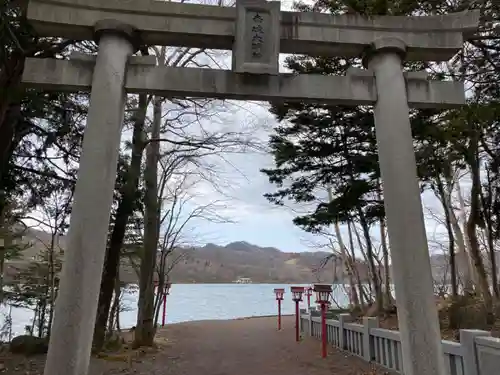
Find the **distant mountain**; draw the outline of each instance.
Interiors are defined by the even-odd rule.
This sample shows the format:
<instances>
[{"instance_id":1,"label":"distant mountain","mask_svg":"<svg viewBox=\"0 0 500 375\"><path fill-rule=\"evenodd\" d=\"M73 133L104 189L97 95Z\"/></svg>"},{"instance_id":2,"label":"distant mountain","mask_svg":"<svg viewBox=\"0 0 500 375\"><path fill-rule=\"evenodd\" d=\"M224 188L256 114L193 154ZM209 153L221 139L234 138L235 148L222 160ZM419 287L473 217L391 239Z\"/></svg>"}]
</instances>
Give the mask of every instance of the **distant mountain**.
<instances>
[{"instance_id":1,"label":"distant mountain","mask_svg":"<svg viewBox=\"0 0 500 375\"><path fill-rule=\"evenodd\" d=\"M249 278L254 282L283 283L306 283L316 281L333 282L333 275L331 267L320 269L329 253L321 252L287 253L271 247L261 247L244 242L234 242L224 246L208 244L200 248L187 250L184 259L172 270L171 277L174 282L231 282L241 277Z\"/></svg>"},{"instance_id":2,"label":"distant mountain","mask_svg":"<svg viewBox=\"0 0 500 375\"><path fill-rule=\"evenodd\" d=\"M284 252L272 247L261 247L243 241L239 241L222 246L210 243L198 248L180 249L175 251L184 254L180 262L176 264L171 273L172 281L178 283L231 283L239 278L249 278L256 283L291 283L334 282L333 260L324 265L329 254L325 252L304 252L300 253ZM16 269L23 268L30 262L35 262L41 260L39 255L50 246L51 238L50 234L30 228L23 237L22 242L27 245L20 258L8 261L6 265L7 280L16 273ZM129 261L125 259L120 270L120 276L123 282L133 283L137 282L137 274ZM56 239L57 251L62 254L66 244L66 238L62 236ZM335 259L335 270L340 276L342 267L339 259ZM360 262L360 270L366 269ZM366 273L361 271L361 275Z\"/></svg>"},{"instance_id":3,"label":"distant mountain","mask_svg":"<svg viewBox=\"0 0 500 375\"><path fill-rule=\"evenodd\" d=\"M273 247L262 247L242 241L238 241L223 246L210 243L198 248L180 249L176 251L184 254L182 258L171 271L171 280L176 283L227 283L232 282L239 278L249 278L255 283L301 283L324 282L331 283L335 281L343 282L342 272L343 266L339 258L334 257L325 264L325 260L330 254L326 252L285 252ZM7 262L6 266L8 275L15 272L15 268L32 261L37 261L37 255L50 245L51 238L50 234L30 229L23 238L23 242L30 245L27 249L22 252L22 259ZM448 275L447 257L443 255L432 255L431 262L436 280L441 280ZM137 273L128 261L124 260L120 272L120 276L123 282L133 283L137 282ZM364 261L358 260L357 265L357 271L363 280L367 280L368 268ZM66 237L62 236L55 241L59 244L58 251L64 249L66 244Z\"/></svg>"}]
</instances>

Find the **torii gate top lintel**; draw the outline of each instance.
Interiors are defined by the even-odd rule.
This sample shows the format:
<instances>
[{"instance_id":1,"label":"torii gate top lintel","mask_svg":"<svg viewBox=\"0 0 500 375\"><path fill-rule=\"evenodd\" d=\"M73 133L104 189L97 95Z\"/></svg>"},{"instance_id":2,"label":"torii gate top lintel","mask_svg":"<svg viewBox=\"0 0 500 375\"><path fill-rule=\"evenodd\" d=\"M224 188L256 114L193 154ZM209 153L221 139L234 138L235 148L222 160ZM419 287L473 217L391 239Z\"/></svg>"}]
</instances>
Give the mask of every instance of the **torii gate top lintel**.
<instances>
[{"instance_id":1,"label":"torii gate top lintel","mask_svg":"<svg viewBox=\"0 0 500 375\"><path fill-rule=\"evenodd\" d=\"M357 56L376 39L382 37L399 37L407 46L407 60L447 61L463 46L463 34L476 32L479 20L479 11L470 11L440 16L417 16L413 17L393 16L381 16L370 18L354 15L334 15L312 12L294 12L280 11L280 1L248 0L237 0L237 7L229 7L195 4L187 4L154 0L30 0L27 15L31 23L42 36L56 36L80 40L93 40L95 23L103 19L112 19L131 25L139 31L143 42L148 45L162 45L232 50L243 13L239 13L239 8L250 10L265 6L270 12L278 41L276 46L279 52L348 57Z\"/></svg>"}]
</instances>

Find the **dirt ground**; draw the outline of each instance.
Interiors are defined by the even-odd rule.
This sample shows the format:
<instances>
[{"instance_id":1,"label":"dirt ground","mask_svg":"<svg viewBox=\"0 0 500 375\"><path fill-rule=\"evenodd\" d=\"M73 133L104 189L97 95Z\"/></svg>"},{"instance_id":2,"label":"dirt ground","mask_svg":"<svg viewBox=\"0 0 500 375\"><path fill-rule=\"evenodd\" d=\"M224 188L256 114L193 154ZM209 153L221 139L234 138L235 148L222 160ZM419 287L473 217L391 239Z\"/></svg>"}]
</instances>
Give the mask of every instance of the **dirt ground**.
<instances>
[{"instance_id":1,"label":"dirt ground","mask_svg":"<svg viewBox=\"0 0 500 375\"><path fill-rule=\"evenodd\" d=\"M158 347L156 351L146 353L138 357L110 357L106 359L92 358L89 375L193 375L197 374L212 375L271 375L276 374L299 375L380 375L388 373L357 358L338 351L330 347L327 360L320 357L320 341L307 337L299 343L295 342L293 317L284 317L283 322L283 331L276 331L276 317L267 317L224 321L203 321L169 325L158 334ZM35 375L42 374L44 357L26 359L18 357L5 358L3 360L5 368L0 373L7 375Z\"/></svg>"}]
</instances>

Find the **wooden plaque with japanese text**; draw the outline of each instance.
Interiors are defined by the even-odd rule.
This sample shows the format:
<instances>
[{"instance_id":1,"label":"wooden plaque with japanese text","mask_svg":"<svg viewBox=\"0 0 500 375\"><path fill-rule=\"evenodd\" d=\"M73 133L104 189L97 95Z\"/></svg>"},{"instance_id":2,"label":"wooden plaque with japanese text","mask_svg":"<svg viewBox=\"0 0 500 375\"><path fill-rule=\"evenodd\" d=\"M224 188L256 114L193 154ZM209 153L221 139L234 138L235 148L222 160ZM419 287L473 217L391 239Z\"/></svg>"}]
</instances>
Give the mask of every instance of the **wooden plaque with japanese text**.
<instances>
[{"instance_id":1,"label":"wooden plaque with japanese text","mask_svg":"<svg viewBox=\"0 0 500 375\"><path fill-rule=\"evenodd\" d=\"M237 9L236 30L235 40L233 48L233 57L232 66L234 71L238 73L267 74L277 75L279 72L279 66L278 62L279 56L280 28L280 1L267 2L263 0L238 0L236 5Z\"/></svg>"}]
</instances>

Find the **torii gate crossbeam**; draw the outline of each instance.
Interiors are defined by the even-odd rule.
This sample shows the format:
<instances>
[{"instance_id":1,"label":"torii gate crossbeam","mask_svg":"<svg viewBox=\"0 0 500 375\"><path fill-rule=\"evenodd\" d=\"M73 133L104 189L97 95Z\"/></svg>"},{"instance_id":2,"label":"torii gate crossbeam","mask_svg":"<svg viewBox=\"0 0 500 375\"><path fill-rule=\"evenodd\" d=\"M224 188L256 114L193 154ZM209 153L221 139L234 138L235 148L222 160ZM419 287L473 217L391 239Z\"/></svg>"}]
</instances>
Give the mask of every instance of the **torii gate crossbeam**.
<instances>
[{"instance_id":1,"label":"torii gate crossbeam","mask_svg":"<svg viewBox=\"0 0 500 375\"><path fill-rule=\"evenodd\" d=\"M234 73L228 70L156 66L156 59L152 56L133 56L129 59L124 88L127 93L147 93L165 97L207 97L223 99L272 101L296 101L314 103L325 103L335 105L375 105L377 101L376 81L373 73L365 70L351 68L346 76L300 75L284 74L267 77L249 76ZM24 84L35 88L74 92L79 91L90 91L96 57L74 54L69 61L62 60L26 58L23 80ZM425 72L405 72L409 106L415 108L454 108L458 105L465 104L463 83L456 81L429 81Z\"/></svg>"},{"instance_id":2,"label":"torii gate crossbeam","mask_svg":"<svg viewBox=\"0 0 500 375\"><path fill-rule=\"evenodd\" d=\"M43 35L63 37L79 40L90 40L94 38L94 25L100 20L110 18L133 26L141 32L141 40L148 45L161 45L232 50L236 32L237 8L193 4L189 4L158 0L135 0L121 1L99 0L30 0L27 15L34 28ZM463 44L463 33L472 33L477 31L478 16L474 11L448 15L422 17L388 16L365 18L354 15L341 15L335 16L313 12L291 12L281 11L279 17L280 52L312 55L353 57L360 56L364 49L372 43L374 38L389 37L402 37L407 47L407 60L417 60L440 61L449 60Z\"/></svg>"}]
</instances>

